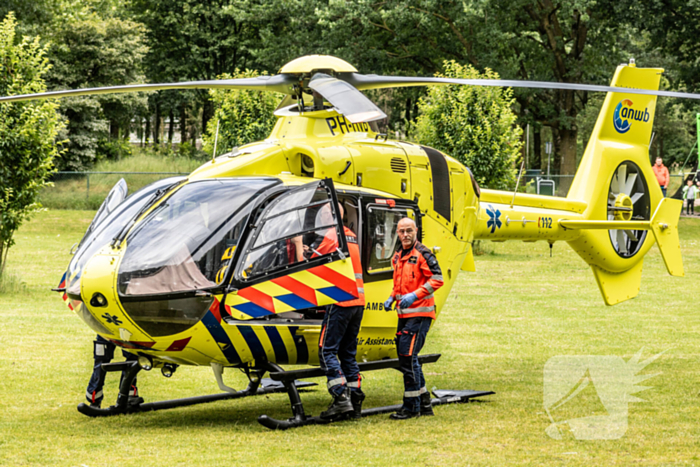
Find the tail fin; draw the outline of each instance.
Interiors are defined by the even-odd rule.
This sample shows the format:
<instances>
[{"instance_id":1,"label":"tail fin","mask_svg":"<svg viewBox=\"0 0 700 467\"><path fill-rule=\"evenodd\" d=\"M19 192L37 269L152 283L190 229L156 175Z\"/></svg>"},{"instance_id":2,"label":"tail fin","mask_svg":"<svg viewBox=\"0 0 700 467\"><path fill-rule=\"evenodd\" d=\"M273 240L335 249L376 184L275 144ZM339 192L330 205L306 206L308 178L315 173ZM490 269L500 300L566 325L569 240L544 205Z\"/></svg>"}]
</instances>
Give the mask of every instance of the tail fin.
<instances>
[{"instance_id":1,"label":"tail fin","mask_svg":"<svg viewBox=\"0 0 700 467\"><path fill-rule=\"evenodd\" d=\"M608 93L568 195L568 199L585 201L587 205L582 217L587 220L608 221L600 228L583 230L582 235L568 243L591 266L606 303L612 305L636 296L640 286L643 257L657 239L668 270L673 275L684 275L679 246L677 225L680 209L676 200L664 199L650 163L648 150L656 104L656 96L639 95L620 93ZM636 68L633 64L618 66L610 86L657 90L663 69L649 68ZM644 221L645 228L614 228L614 221ZM648 235L650 229L654 234Z\"/></svg>"}]
</instances>

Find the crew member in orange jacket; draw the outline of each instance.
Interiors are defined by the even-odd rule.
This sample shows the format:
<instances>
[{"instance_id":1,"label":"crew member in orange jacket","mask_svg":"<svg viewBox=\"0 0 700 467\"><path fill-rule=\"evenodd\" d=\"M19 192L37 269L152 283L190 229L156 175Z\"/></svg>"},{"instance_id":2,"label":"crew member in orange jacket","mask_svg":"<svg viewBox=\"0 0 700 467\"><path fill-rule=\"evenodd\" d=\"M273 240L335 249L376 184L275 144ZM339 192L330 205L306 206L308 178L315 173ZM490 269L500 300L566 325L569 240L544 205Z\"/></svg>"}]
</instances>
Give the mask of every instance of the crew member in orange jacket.
<instances>
[{"instance_id":1,"label":"crew member in orange jacket","mask_svg":"<svg viewBox=\"0 0 700 467\"><path fill-rule=\"evenodd\" d=\"M358 298L343 301L329 307L324 316L319 342L319 362L327 377L327 389L334 398L328 409L320 414L322 419L335 419L347 413L355 418L361 418L361 408L365 395L361 389L361 376L356 359L357 347L357 337L359 333L365 305L361 262L357 236L347 227L343 227L353 267L358 293ZM314 249L312 257L330 253L339 247L336 229L329 229L318 248ZM322 218L331 216L330 205L325 205L320 213ZM325 225L332 223L332 219L319 222ZM339 205L339 214L343 217L343 207Z\"/></svg>"},{"instance_id":2,"label":"crew member in orange jacket","mask_svg":"<svg viewBox=\"0 0 700 467\"><path fill-rule=\"evenodd\" d=\"M666 166L663 165L662 158L658 157L657 156L655 165L652 167L655 175L660 186L662 190L664 197L666 197L667 190L670 178L669 172Z\"/></svg>"},{"instance_id":3,"label":"crew member in orange jacket","mask_svg":"<svg viewBox=\"0 0 700 467\"><path fill-rule=\"evenodd\" d=\"M417 241L417 226L411 218L405 218L398 221L397 232L401 245L394 256L392 262L394 287L391 295L384 305L389 310L394 301L398 302L397 310L399 318L398 322L396 343L401 372L403 373L405 392L401 409L389 417L398 420L433 414L430 394L427 390L421 366L418 360L418 355L424 344L426 336L432 322L435 318L435 304L433 293L443 285L442 273L436 258L430 250Z\"/></svg>"}]
</instances>

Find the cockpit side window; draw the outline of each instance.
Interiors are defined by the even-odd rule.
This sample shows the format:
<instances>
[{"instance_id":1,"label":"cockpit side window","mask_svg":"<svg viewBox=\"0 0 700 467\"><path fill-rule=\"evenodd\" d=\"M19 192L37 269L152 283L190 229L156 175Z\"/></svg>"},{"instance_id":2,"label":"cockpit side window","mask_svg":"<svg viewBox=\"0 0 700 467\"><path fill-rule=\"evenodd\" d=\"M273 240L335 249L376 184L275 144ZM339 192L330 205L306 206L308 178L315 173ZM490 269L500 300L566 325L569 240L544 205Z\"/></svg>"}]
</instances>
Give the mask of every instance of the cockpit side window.
<instances>
[{"instance_id":1,"label":"cockpit side window","mask_svg":"<svg viewBox=\"0 0 700 467\"><path fill-rule=\"evenodd\" d=\"M236 279L245 282L257 277L335 252L339 246L338 238L339 229L335 211L332 207L332 198L328 187L314 183L282 195L268 206L258 220L236 272Z\"/></svg>"},{"instance_id":2,"label":"cockpit side window","mask_svg":"<svg viewBox=\"0 0 700 467\"><path fill-rule=\"evenodd\" d=\"M122 296L137 296L163 294L210 288L222 284L227 270L241 237L255 198L264 190L279 182L268 179L218 179L193 182L185 185L154 209L129 235L126 242L127 249L120 268L119 281L119 291Z\"/></svg>"}]
</instances>

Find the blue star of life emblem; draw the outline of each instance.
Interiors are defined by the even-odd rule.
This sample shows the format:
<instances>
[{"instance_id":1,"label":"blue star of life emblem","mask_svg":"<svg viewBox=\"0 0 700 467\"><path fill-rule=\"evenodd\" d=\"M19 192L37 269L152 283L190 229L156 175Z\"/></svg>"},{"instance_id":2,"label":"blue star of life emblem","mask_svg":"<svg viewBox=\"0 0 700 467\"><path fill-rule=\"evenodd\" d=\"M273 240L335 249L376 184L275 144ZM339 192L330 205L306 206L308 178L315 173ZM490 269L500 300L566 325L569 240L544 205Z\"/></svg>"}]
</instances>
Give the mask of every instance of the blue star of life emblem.
<instances>
[{"instance_id":1,"label":"blue star of life emblem","mask_svg":"<svg viewBox=\"0 0 700 467\"><path fill-rule=\"evenodd\" d=\"M487 227L491 229L491 233L494 233L496 229L501 227L502 225L500 218L501 213L500 210L494 208L490 204L487 208L487 212L489 219L487 222Z\"/></svg>"},{"instance_id":2,"label":"blue star of life emblem","mask_svg":"<svg viewBox=\"0 0 700 467\"><path fill-rule=\"evenodd\" d=\"M105 319L108 323L118 325L122 324L122 321L116 316L111 315L107 313L106 313L101 316L101 317Z\"/></svg>"}]
</instances>

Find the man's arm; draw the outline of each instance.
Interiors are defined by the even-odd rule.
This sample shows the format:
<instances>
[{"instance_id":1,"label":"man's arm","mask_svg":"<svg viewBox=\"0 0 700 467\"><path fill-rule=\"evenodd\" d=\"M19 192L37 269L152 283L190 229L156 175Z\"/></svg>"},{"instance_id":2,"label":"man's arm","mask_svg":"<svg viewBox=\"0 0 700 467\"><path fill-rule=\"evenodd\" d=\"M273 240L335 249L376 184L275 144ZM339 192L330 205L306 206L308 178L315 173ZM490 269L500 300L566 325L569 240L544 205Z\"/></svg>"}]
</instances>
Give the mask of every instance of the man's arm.
<instances>
[{"instance_id":1,"label":"man's arm","mask_svg":"<svg viewBox=\"0 0 700 467\"><path fill-rule=\"evenodd\" d=\"M432 294L440 288L444 283L441 270L437 261L432 252L422 245L418 250L422 255L424 261L421 262L421 270L423 274L428 280L414 292L418 299L422 299Z\"/></svg>"}]
</instances>

